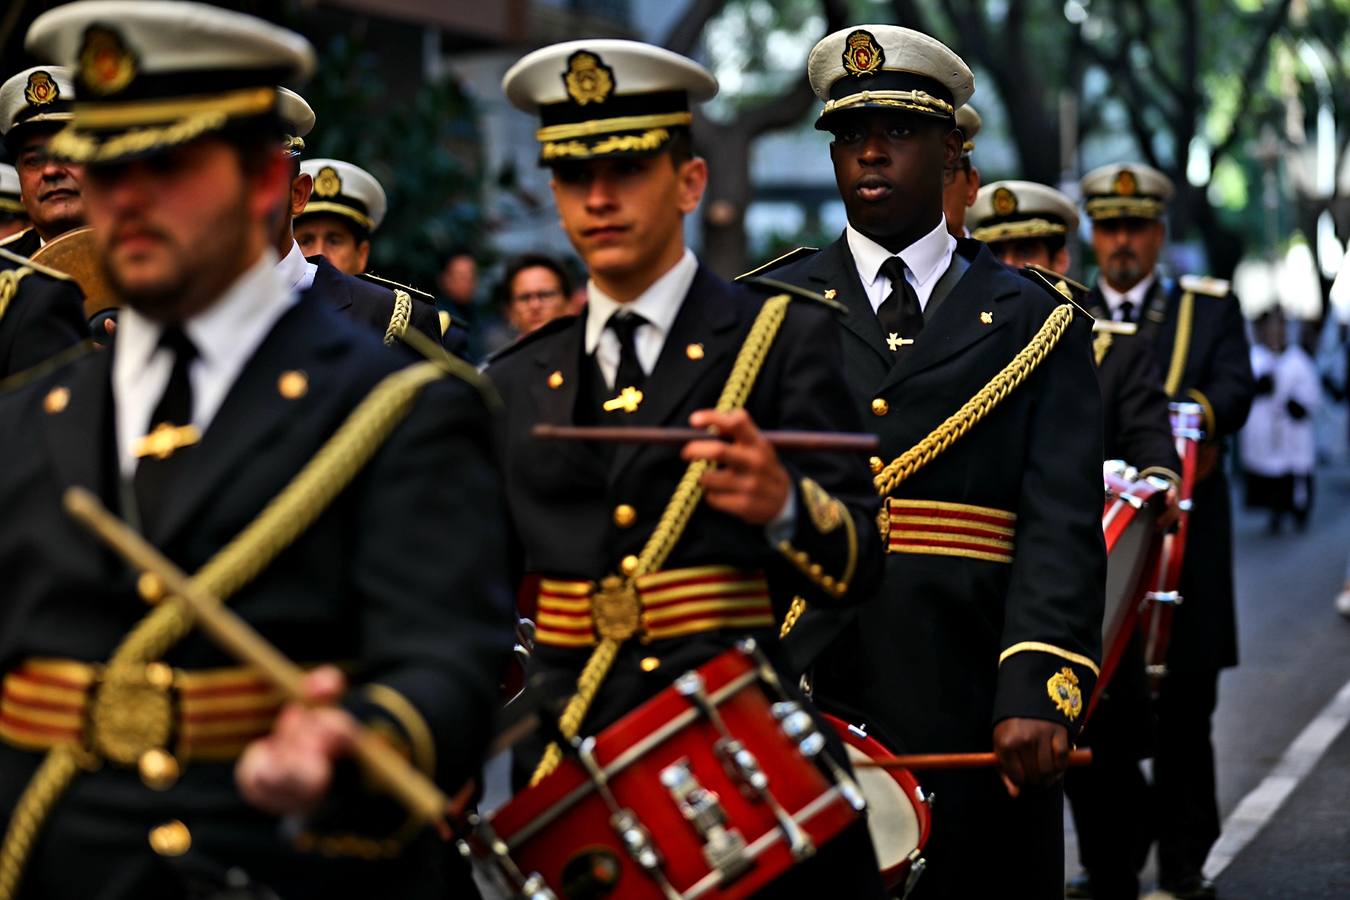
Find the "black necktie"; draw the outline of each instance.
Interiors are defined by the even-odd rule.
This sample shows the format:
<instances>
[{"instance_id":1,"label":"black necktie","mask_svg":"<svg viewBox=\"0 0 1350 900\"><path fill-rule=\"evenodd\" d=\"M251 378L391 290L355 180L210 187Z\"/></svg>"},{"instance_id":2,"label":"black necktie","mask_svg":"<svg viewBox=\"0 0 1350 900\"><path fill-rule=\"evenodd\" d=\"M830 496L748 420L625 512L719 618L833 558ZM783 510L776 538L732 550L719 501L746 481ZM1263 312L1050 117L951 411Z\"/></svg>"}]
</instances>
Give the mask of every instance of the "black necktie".
<instances>
[{"instance_id":1,"label":"black necktie","mask_svg":"<svg viewBox=\"0 0 1350 900\"><path fill-rule=\"evenodd\" d=\"M616 392L626 387L641 388L645 380L645 374L638 360L635 342L635 333L640 326L647 323L646 319L638 314L621 310L614 313L607 322L606 327L614 332L620 344L620 355L613 386Z\"/></svg>"},{"instance_id":2,"label":"black necktie","mask_svg":"<svg viewBox=\"0 0 1350 900\"><path fill-rule=\"evenodd\" d=\"M158 345L174 354L173 368L163 394L152 414L148 433L152 433L163 424L174 428L191 424L193 403L189 368L198 351L178 324L164 327ZM184 452L191 451L189 446L170 450L167 455L144 454L137 462L133 482L142 531L147 532L163 511L167 500L171 495L176 473L180 470Z\"/></svg>"},{"instance_id":3,"label":"black necktie","mask_svg":"<svg viewBox=\"0 0 1350 900\"><path fill-rule=\"evenodd\" d=\"M1135 305L1131 300L1124 300L1120 305L1120 321L1125 323L1134 322L1133 316Z\"/></svg>"},{"instance_id":4,"label":"black necktie","mask_svg":"<svg viewBox=\"0 0 1350 900\"><path fill-rule=\"evenodd\" d=\"M878 319L889 342L891 335L912 341L922 331L924 324L922 312L916 292L904 275L908 268L900 257L892 256L882 264L881 271L891 282L891 291L877 310ZM898 344L891 349L899 349Z\"/></svg>"}]
</instances>

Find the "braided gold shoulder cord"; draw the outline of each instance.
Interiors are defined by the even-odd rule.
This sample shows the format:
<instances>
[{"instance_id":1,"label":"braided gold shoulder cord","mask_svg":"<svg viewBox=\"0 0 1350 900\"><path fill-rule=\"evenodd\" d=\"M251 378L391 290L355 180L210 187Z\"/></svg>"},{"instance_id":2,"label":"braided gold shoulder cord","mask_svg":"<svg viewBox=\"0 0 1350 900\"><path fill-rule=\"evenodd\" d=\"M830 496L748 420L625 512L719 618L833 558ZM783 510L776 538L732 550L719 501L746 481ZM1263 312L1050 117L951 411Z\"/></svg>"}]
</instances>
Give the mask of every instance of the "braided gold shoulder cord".
<instances>
[{"instance_id":1,"label":"braided gold shoulder cord","mask_svg":"<svg viewBox=\"0 0 1350 900\"><path fill-rule=\"evenodd\" d=\"M17 269L7 270L0 272L0 320L4 317L14 297L17 293L18 285L25 277L34 271L30 268L25 266Z\"/></svg>"},{"instance_id":2,"label":"braided gold shoulder cord","mask_svg":"<svg viewBox=\"0 0 1350 900\"><path fill-rule=\"evenodd\" d=\"M443 367L424 361L383 378L280 494L273 498L255 520L218 553L191 580L204 593L224 601L256 577L318 518L372 457L398 423L404 419L421 389L444 375ZM0 852L0 900L13 900L28 856L45 819L80 768L95 764L84 749L72 743L59 745L49 751L15 806ZM146 664L161 657L193 629L193 616L185 603L176 597L164 600L124 638L105 667L104 679L117 678L121 672L132 678Z\"/></svg>"},{"instance_id":3,"label":"braided gold shoulder cord","mask_svg":"<svg viewBox=\"0 0 1350 900\"><path fill-rule=\"evenodd\" d=\"M739 351L716 406L717 411L728 412L744 406L785 316L792 299L787 295L777 295L764 303ZM706 460L695 460L689 464L653 532L642 550L637 567L627 580L626 587L631 589L637 577L659 570L682 535L703 493L699 480L712 464ZM582 722L617 654L621 642L603 636L578 677L577 690L560 716L559 731L569 741L579 733ZM550 743L531 778L532 787L556 769L562 758L559 745Z\"/></svg>"},{"instance_id":4,"label":"braided gold shoulder cord","mask_svg":"<svg viewBox=\"0 0 1350 900\"><path fill-rule=\"evenodd\" d=\"M947 449L991 412L1038 367L1067 331L1074 317L1073 304L1062 304L1054 309L1026 346L1000 371L959 409L919 442L895 459L874 477L874 485L884 500L900 484ZM780 637L786 637L806 609L806 601L796 596L780 628Z\"/></svg>"},{"instance_id":5,"label":"braided gold shoulder cord","mask_svg":"<svg viewBox=\"0 0 1350 900\"><path fill-rule=\"evenodd\" d=\"M392 346L402 339L410 323L412 310L412 298L408 293L400 289L394 289L394 308L382 342L387 346Z\"/></svg>"},{"instance_id":6,"label":"braided gold shoulder cord","mask_svg":"<svg viewBox=\"0 0 1350 900\"><path fill-rule=\"evenodd\" d=\"M1193 291L1186 291L1181 299L1173 351L1165 381L1165 390L1169 399L1176 396L1179 391L1181 380L1185 371L1193 324L1195 298Z\"/></svg>"}]
</instances>

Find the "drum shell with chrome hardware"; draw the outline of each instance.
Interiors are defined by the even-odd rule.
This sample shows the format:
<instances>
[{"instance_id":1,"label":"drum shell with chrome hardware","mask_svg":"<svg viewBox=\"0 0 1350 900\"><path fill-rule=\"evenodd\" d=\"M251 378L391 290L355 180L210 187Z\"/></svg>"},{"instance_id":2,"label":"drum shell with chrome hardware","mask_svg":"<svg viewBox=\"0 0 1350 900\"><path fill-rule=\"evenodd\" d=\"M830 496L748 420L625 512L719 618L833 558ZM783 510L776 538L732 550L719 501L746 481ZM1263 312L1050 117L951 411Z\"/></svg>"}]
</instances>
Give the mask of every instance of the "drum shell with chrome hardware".
<instances>
[{"instance_id":1,"label":"drum shell with chrome hardware","mask_svg":"<svg viewBox=\"0 0 1350 900\"><path fill-rule=\"evenodd\" d=\"M857 768L856 762L891 757L894 752L874 737L861 732L827 712L824 716L845 743L851 762L855 763L855 776L866 798L868 807L868 826L882 875L887 887L893 890L903 886L928 840L932 825L931 808L916 778L907 769Z\"/></svg>"},{"instance_id":2,"label":"drum shell with chrome hardware","mask_svg":"<svg viewBox=\"0 0 1350 900\"><path fill-rule=\"evenodd\" d=\"M748 798L729 775L714 748L720 732L672 687L666 689L601 732L594 741L593 760L607 772L609 787L621 807L632 811L651 837L662 858L662 871L681 897L736 898L750 896L796 864L769 807ZM574 894L563 886L606 869L613 873L611 896L642 900L667 896L628 854L611 823L611 813L581 763L568 755L552 774L518 795L489 818L490 832L504 843L512 863L524 874L538 874L561 898ZM771 712L775 700L759 679L755 660L739 650L729 650L697 669L727 728L756 757L779 804L796 818L818 849L849 826L859 815L815 761L802 755ZM714 792L726 813L727 827L741 832L754 864L725 886L705 858L703 840L683 815L660 778L664 769L684 759L702 787Z\"/></svg>"},{"instance_id":3,"label":"drum shell with chrome hardware","mask_svg":"<svg viewBox=\"0 0 1350 900\"><path fill-rule=\"evenodd\" d=\"M1102 523L1108 558L1105 604L1102 626L1102 659L1101 670L1087 708L1089 718L1098 698L1109 683L1136 628L1144 605L1144 596L1155 580L1160 550L1165 537L1157 525L1166 507L1166 494L1170 485L1162 479L1136 477L1113 460L1104 466L1103 476L1106 495Z\"/></svg>"},{"instance_id":4,"label":"drum shell with chrome hardware","mask_svg":"<svg viewBox=\"0 0 1350 900\"><path fill-rule=\"evenodd\" d=\"M1154 600L1145 604L1141 611L1139 626L1144 639L1145 664L1155 688L1166 672L1166 662L1171 633L1174 608L1185 600L1178 594L1189 531L1190 511L1195 485L1198 479L1205 436L1203 408L1197 403L1173 402L1169 404L1170 420L1174 439L1181 466L1178 494L1181 510L1177 525L1163 540L1149 595Z\"/></svg>"}]
</instances>

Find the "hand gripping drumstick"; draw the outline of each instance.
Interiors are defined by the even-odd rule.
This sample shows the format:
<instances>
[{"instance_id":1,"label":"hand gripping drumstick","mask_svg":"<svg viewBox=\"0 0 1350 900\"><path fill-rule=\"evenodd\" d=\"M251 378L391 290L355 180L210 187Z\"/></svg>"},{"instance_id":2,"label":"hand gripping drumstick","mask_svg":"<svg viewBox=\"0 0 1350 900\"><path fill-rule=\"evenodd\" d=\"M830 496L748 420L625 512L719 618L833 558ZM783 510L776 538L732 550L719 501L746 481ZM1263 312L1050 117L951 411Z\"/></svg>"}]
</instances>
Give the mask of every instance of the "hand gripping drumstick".
<instances>
[{"instance_id":1,"label":"hand gripping drumstick","mask_svg":"<svg viewBox=\"0 0 1350 900\"><path fill-rule=\"evenodd\" d=\"M189 606L203 630L237 659L256 668L291 701L305 702L301 691L305 672L217 598L195 587L184 573L147 541L108 511L95 496L83 488L71 487L64 494L65 511L124 559L136 571L155 575L164 584L166 596L178 596ZM356 733L354 756L371 776L421 821L436 824L443 832L446 816L457 814L467 800L471 786L454 800L441 791L435 784L372 730L362 727Z\"/></svg>"},{"instance_id":2,"label":"hand gripping drumstick","mask_svg":"<svg viewBox=\"0 0 1350 900\"><path fill-rule=\"evenodd\" d=\"M913 754L855 760L851 764L856 768L908 769L912 771L987 768L995 767L999 764L996 754L992 752L979 753ZM1088 765L1092 759L1092 751L1088 749L1076 749L1069 752L1068 765L1073 767Z\"/></svg>"}]
</instances>

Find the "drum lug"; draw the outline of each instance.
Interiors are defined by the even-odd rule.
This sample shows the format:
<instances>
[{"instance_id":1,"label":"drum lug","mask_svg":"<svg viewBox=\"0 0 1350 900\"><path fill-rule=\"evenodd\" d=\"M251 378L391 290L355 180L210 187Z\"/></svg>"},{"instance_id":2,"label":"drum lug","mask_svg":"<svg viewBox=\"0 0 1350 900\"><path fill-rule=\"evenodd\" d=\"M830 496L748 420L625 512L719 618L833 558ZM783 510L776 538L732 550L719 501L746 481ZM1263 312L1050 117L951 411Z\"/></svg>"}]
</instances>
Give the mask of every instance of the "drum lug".
<instances>
[{"instance_id":1,"label":"drum lug","mask_svg":"<svg viewBox=\"0 0 1350 900\"><path fill-rule=\"evenodd\" d=\"M1161 678L1166 677L1168 673L1168 667L1164 664L1146 665L1146 674L1151 678Z\"/></svg>"},{"instance_id":2,"label":"drum lug","mask_svg":"<svg viewBox=\"0 0 1350 900\"><path fill-rule=\"evenodd\" d=\"M666 767L660 774L661 783L666 787L684 817L693 827L703 841L703 856L710 868L717 871L723 885L728 884L753 867L753 860L746 855L746 843L739 830L726 828L728 817L716 792L704 788L692 772L689 761L686 757Z\"/></svg>"},{"instance_id":3,"label":"drum lug","mask_svg":"<svg viewBox=\"0 0 1350 900\"><path fill-rule=\"evenodd\" d=\"M901 896L902 900L909 897L926 868L926 860L920 855L920 851L916 849L910 853L910 867Z\"/></svg>"},{"instance_id":4,"label":"drum lug","mask_svg":"<svg viewBox=\"0 0 1350 900\"><path fill-rule=\"evenodd\" d=\"M526 876L512 858L505 842L501 840L485 819L473 814L468 819L471 829L488 849L499 876L508 882L507 888L517 900L558 900L557 896L548 886L541 875L536 872ZM467 842L459 841L461 855L469 856Z\"/></svg>"},{"instance_id":5,"label":"drum lug","mask_svg":"<svg viewBox=\"0 0 1350 900\"><path fill-rule=\"evenodd\" d=\"M1145 600L1149 602L1156 603L1161 605L1178 606L1182 605L1183 599L1178 591L1150 591L1145 594Z\"/></svg>"}]
</instances>

